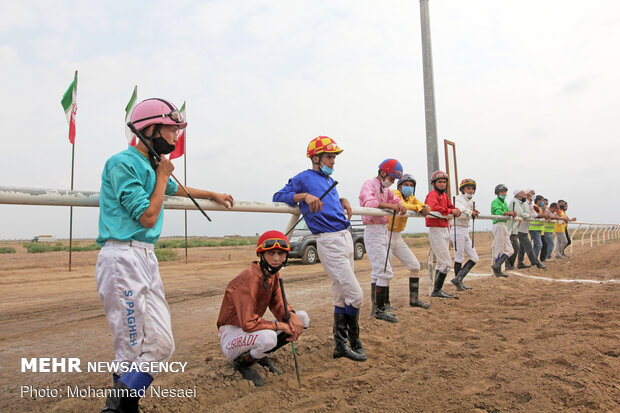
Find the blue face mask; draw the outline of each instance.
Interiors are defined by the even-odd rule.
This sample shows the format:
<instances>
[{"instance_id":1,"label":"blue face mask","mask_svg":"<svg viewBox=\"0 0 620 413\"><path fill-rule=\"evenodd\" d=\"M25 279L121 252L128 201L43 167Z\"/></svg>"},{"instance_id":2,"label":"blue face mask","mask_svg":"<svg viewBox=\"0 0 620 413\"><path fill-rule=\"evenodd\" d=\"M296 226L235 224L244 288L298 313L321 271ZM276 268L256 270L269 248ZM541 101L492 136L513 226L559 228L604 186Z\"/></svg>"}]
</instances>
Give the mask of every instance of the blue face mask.
<instances>
[{"instance_id":1,"label":"blue face mask","mask_svg":"<svg viewBox=\"0 0 620 413\"><path fill-rule=\"evenodd\" d=\"M321 164L320 169L324 174L329 176L330 175L333 173L334 169L328 167L324 165L322 165Z\"/></svg>"},{"instance_id":2,"label":"blue face mask","mask_svg":"<svg viewBox=\"0 0 620 413\"><path fill-rule=\"evenodd\" d=\"M408 186L403 186L401 189L401 191L402 195L406 198L411 196L413 195L415 190L414 187Z\"/></svg>"},{"instance_id":3,"label":"blue face mask","mask_svg":"<svg viewBox=\"0 0 620 413\"><path fill-rule=\"evenodd\" d=\"M505 195L500 195L498 196L500 200L504 201L506 197Z\"/></svg>"}]
</instances>

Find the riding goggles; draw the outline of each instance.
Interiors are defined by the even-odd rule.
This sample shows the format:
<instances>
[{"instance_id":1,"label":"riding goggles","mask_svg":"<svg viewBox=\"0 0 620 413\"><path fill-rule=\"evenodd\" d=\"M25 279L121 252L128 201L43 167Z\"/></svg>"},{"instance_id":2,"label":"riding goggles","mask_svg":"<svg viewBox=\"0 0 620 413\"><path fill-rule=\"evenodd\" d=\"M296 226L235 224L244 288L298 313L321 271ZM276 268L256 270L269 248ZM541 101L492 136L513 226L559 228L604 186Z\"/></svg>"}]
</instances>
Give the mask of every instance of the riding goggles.
<instances>
[{"instance_id":1,"label":"riding goggles","mask_svg":"<svg viewBox=\"0 0 620 413\"><path fill-rule=\"evenodd\" d=\"M267 239L260 244L260 248L265 251L266 250L270 250L276 248L282 249L283 250L290 251L290 245L288 241L281 239Z\"/></svg>"},{"instance_id":2,"label":"riding goggles","mask_svg":"<svg viewBox=\"0 0 620 413\"><path fill-rule=\"evenodd\" d=\"M143 121L158 118L163 118L168 117L172 119L175 123L184 123L184 120L182 115L178 110L174 110L169 113L165 114L152 116L139 119L133 121L133 123L137 123Z\"/></svg>"}]
</instances>

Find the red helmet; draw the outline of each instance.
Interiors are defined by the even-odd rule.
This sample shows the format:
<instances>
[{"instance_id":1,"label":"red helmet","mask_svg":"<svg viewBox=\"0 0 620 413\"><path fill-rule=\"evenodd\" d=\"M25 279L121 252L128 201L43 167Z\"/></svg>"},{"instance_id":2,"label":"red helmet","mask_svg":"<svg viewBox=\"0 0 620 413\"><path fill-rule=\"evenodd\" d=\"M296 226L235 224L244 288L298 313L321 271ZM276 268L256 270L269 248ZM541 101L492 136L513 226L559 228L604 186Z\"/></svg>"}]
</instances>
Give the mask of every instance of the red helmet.
<instances>
[{"instance_id":1,"label":"red helmet","mask_svg":"<svg viewBox=\"0 0 620 413\"><path fill-rule=\"evenodd\" d=\"M157 98L151 98L143 101L136 105L131 114L131 121L138 130L141 130L151 125L158 124L173 125L177 126L181 129L185 128L188 124L184 120L181 114L174 104L166 100Z\"/></svg>"},{"instance_id":2,"label":"red helmet","mask_svg":"<svg viewBox=\"0 0 620 413\"><path fill-rule=\"evenodd\" d=\"M450 180L447 174L445 172L441 171L437 171L433 173L431 177L431 184L434 184L437 180L442 179Z\"/></svg>"},{"instance_id":3,"label":"red helmet","mask_svg":"<svg viewBox=\"0 0 620 413\"><path fill-rule=\"evenodd\" d=\"M387 173L391 177L396 179L400 179L403 175L403 168L400 162L395 159L385 159L379 166L379 170Z\"/></svg>"},{"instance_id":4,"label":"red helmet","mask_svg":"<svg viewBox=\"0 0 620 413\"><path fill-rule=\"evenodd\" d=\"M475 191L477 186L475 180L468 178L462 180L459 186L459 189L461 193L464 193L464 188L469 187L473 187Z\"/></svg>"},{"instance_id":5,"label":"red helmet","mask_svg":"<svg viewBox=\"0 0 620 413\"><path fill-rule=\"evenodd\" d=\"M336 155L340 154L343 150L339 148L336 142L332 139L326 136L320 136L310 141L307 148L307 157L311 158L316 155L323 153L335 153Z\"/></svg>"},{"instance_id":6,"label":"red helmet","mask_svg":"<svg viewBox=\"0 0 620 413\"><path fill-rule=\"evenodd\" d=\"M256 253L257 255L262 252L274 249L279 249L290 253L290 246L289 242L287 238L284 233L277 231L273 230L266 232L259 237L257 244Z\"/></svg>"}]
</instances>

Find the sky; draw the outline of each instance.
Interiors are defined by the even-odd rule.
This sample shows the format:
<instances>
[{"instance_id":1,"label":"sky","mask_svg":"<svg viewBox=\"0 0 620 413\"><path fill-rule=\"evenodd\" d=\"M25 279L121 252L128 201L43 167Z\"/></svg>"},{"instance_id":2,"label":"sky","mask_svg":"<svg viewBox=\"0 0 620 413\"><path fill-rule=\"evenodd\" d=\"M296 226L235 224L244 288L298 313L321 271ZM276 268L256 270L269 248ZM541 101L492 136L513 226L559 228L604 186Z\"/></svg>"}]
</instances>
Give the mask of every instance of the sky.
<instances>
[{"instance_id":1,"label":"sky","mask_svg":"<svg viewBox=\"0 0 620 413\"><path fill-rule=\"evenodd\" d=\"M134 86L138 85L138 98L162 97L187 106L187 185L232 194L236 200L267 201L295 174L311 166L304 154L309 141L320 134L332 137L345 152L338 156L333 177L339 181L338 192L356 207L361 183L375 175L380 161L395 157L418 181L417 196L423 200L428 190L419 1L308 0L136 1L57 1L0 0L0 115L4 153L0 166L0 186L70 189L71 155L67 122L59 101L78 69L78 101L74 189L99 191L101 172L106 159L125 148L124 110ZM614 187L620 174L619 158L620 58L620 5L617 1L489 0L430 0L430 12L438 138L443 168L443 139L455 142L459 177L477 180L476 206L488 215L495 185L501 182L510 188L532 188L552 201L565 198L569 205L568 215L589 222L620 222L611 212L620 202L620 192ZM27 239L42 233L68 239L69 207L0 205L0 239ZM196 210L187 215L190 236L252 235L271 229L283 229L290 216L236 212L211 212L211 224ZM74 238L94 238L97 234L98 208L74 208ZM184 228L182 211L167 211L162 236L182 235ZM425 231L423 220L410 218L406 232ZM175 160L176 176L183 181L183 158Z\"/></svg>"}]
</instances>

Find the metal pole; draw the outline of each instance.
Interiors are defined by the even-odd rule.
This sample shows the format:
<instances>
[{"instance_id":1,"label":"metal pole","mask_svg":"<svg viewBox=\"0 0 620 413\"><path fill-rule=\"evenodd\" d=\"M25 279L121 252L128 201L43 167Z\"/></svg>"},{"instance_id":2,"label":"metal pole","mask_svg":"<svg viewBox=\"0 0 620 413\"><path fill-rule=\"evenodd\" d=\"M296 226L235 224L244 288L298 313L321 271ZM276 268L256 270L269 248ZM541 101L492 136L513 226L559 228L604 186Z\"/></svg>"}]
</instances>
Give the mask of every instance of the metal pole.
<instances>
[{"instance_id":1,"label":"metal pole","mask_svg":"<svg viewBox=\"0 0 620 413\"><path fill-rule=\"evenodd\" d=\"M438 142L436 119L434 88L430 24L428 0L420 0L421 35L422 43L424 91L425 115L426 136L427 158L427 168L429 188L431 188L430 179L433 173L439 169Z\"/></svg>"}]
</instances>

